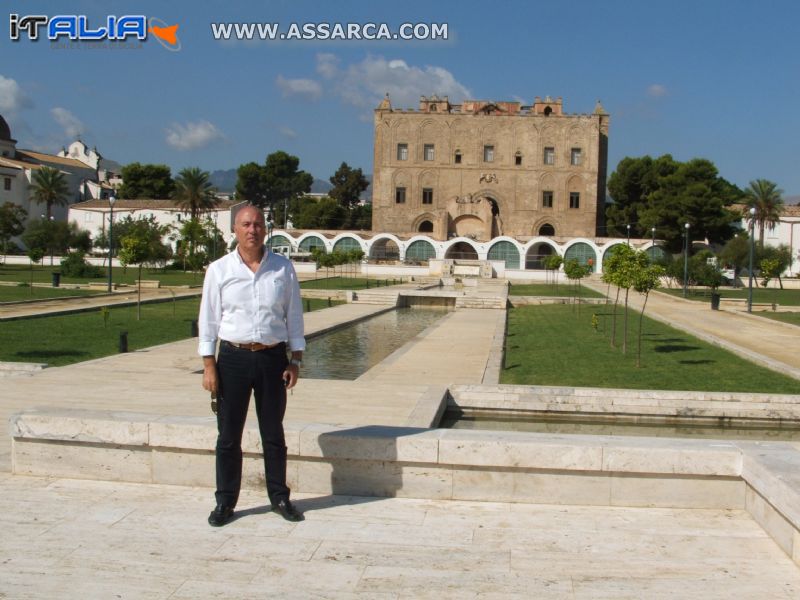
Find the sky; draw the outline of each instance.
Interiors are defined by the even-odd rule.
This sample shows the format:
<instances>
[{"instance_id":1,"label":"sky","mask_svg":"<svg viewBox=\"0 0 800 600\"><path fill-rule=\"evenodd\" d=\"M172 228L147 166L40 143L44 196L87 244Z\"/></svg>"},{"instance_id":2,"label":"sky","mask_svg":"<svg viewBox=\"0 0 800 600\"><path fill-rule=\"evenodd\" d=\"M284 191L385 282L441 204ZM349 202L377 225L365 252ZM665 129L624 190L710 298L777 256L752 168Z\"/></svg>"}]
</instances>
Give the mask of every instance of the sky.
<instances>
[{"instance_id":1,"label":"sky","mask_svg":"<svg viewBox=\"0 0 800 600\"><path fill-rule=\"evenodd\" d=\"M609 173L623 157L670 154L681 162L698 156L714 161L722 177L742 187L758 177L775 181L787 196L800 195L800 3L790 0L568 1L517 0L440 2L313 1L209 2L45 2L10 0L0 18L0 113L8 122L19 147L54 153L78 137L121 165L136 161L168 164L174 173L193 165L209 171L234 168L251 161L263 163L267 155L280 149L299 157L301 168L326 181L342 162L371 174L373 155L373 111L387 92L395 108L417 108L420 95L448 95L453 104L468 99L532 102L535 96L562 97L566 113L591 113L599 99L610 116ZM10 38L11 15L86 15L90 29L105 24L108 15L145 15L157 25L178 25L175 45L150 35L146 41L72 43ZM273 23L284 33L307 24L385 24L393 34L405 23L447 25L447 40L318 40L227 41L214 39L211 23Z\"/></svg>"}]
</instances>

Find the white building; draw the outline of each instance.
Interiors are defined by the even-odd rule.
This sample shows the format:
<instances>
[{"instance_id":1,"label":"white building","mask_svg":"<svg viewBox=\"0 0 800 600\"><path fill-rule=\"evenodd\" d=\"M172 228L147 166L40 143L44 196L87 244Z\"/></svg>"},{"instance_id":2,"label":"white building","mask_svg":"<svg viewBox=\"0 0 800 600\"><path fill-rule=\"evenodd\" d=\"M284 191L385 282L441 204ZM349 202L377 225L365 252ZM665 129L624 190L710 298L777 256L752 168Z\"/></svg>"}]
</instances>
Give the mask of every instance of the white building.
<instances>
[{"instance_id":1,"label":"white building","mask_svg":"<svg viewBox=\"0 0 800 600\"><path fill-rule=\"evenodd\" d=\"M113 206L113 216L115 224L128 216L136 219L153 217L159 225L169 225L175 233L180 229L182 223L190 218L190 213L179 207L175 200L137 199L117 199ZM92 199L69 206L68 221L76 223L78 227L88 231L93 239L106 232L111 214L111 205L107 199ZM247 203L228 200L222 200L216 208L203 214L203 218L210 218L221 232L227 248L234 237L232 227L237 211ZM170 244L175 249L175 236L166 235L163 241Z\"/></svg>"},{"instance_id":2,"label":"white building","mask_svg":"<svg viewBox=\"0 0 800 600\"><path fill-rule=\"evenodd\" d=\"M800 276L800 205L789 205L783 207L779 221L774 227L766 226L764 230L764 245L776 247L782 245L788 246L791 251L792 261L787 270L782 273L782 277L789 277ZM748 219L744 217L741 222L742 230L749 231ZM758 241L759 234L758 227L756 225L755 236ZM743 207L742 211L746 214L747 207Z\"/></svg>"},{"instance_id":3,"label":"white building","mask_svg":"<svg viewBox=\"0 0 800 600\"><path fill-rule=\"evenodd\" d=\"M64 175L68 190L67 200L68 206L53 206L51 216L57 220L66 220L69 205L93 198L107 198L114 188L121 183L120 177L113 169L119 166L112 162L104 160L95 149L90 150L80 139L55 155L16 148L17 141L11 137L11 131L5 119L0 114L0 205L10 202L27 210L27 222L41 218L46 212L46 206L32 200L31 186L35 172L45 166L57 169ZM11 241L21 245L17 238Z\"/></svg>"}]
</instances>

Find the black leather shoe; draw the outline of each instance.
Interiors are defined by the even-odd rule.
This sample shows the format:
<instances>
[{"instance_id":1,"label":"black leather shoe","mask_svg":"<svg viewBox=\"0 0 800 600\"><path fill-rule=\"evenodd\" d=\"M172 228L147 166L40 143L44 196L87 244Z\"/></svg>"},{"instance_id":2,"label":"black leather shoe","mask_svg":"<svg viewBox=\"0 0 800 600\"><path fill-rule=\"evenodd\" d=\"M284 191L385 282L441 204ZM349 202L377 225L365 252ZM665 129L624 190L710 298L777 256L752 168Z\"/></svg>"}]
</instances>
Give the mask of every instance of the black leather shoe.
<instances>
[{"instance_id":1,"label":"black leather shoe","mask_svg":"<svg viewBox=\"0 0 800 600\"><path fill-rule=\"evenodd\" d=\"M288 521L295 522L304 521L304 516L292 504L288 499L284 499L272 504L272 509Z\"/></svg>"},{"instance_id":2,"label":"black leather shoe","mask_svg":"<svg viewBox=\"0 0 800 600\"><path fill-rule=\"evenodd\" d=\"M222 505L217 505L213 511L209 514L208 520L209 524L214 527L221 527L228 523L232 519L234 512L234 508Z\"/></svg>"}]
</instances>

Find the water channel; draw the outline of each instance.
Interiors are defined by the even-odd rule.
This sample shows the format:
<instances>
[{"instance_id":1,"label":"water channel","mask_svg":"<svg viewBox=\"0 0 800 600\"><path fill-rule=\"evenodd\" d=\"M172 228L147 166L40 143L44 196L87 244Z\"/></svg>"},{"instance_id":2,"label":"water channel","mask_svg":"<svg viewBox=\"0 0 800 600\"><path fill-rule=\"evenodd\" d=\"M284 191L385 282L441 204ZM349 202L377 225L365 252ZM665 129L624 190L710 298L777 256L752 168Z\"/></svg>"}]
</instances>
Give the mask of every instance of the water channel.
<instances>
[{"instance_id":1,"label":"water channel","mask_svg":"<svg viewBox=\"0 0 800 600\"><path fill-rule=\"evenodd\" d=\"M719 439L738 441L800 441L800 424L794 423L768 422L764 419L758 422L730 421L721 424L714 419L664 417L658 418L625 417L625 416L594 418L590 415L572 414L568 415L528 414L505 415L497 411L448 409L443 416L439 426L443 428L492 430L558 434L606 435L620 436Z\"/></svg>"},{"instance_id":2,"label":"water channel","mask_svg":"<svg viewBox=\"0 0 800 600\"><path fill-rule=\"evenodd\" d=\"M318 379L354 380L432 325L448 312L442 308L400 308L368 319L309 340L304 354L303 377Z\"/></svg>"}]
</instances>

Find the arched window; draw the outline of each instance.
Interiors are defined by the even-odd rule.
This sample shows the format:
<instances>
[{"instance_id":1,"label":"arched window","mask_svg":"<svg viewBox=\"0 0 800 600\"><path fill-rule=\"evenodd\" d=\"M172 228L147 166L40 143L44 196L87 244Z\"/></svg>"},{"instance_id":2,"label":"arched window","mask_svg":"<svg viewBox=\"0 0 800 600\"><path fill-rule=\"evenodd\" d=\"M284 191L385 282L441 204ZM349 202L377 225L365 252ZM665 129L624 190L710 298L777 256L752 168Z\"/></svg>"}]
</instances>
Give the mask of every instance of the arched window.
<instances>
[{"instance_id":1,"label":"arched window","mask_svg":"<svg viewBox=\"0 0 800 600\"><path fill-rule=\"evenodd\" d=\"M309 236L300 243L299 248L301 252L311 252L313 248L319 248L323 251L325 251L325 243L320 237L316 236Z\"/></svg>"},{"instance_id":2,"label":"arched window","mask_svg":"<svg viewBox=\"0 0 800 600\"><path fill-rule=\"evenodd\" d=\"M436 253L434 247L430 242L423 240L417 240L408 246L405 256L406 261L427 261L436 257Z\"/></svg>"},{"instance_id":3,"label":"arched window","mask_svg":"<svg viewBox=\"0 0 800 600\"><path fill-rule=\"evenodd\" d=\"M291 248L292 246L291 241L286 236L280 235L275 235L268 238L268 242L271 247L283 247L287 246Z\"/></svg>"},{"instance_id":4,"label":"arched window","mask_svg":"<svg viewBox=\"0 0 800 600\"><path fill-rule=\"evenodd\" d=\"M362 250L361 246L357 240L353 238L349 237L344 237L336 242L333 248L333 252L347 252L353 250Z\"/></svg>"},{"instance_id":5,"label":"arched window","mask_svg":"<svg viewBox=\"0 0 800 600\"><path fill-rule=\"evenodd\" d=\"M426 220L422 222L421 222L418 227L418 232L433 232L433 225L431 221Z\"/></svg>"},{"instance_id":6,"label":"arched window","mask_svg":"<svg viewBox=\"0 0 800 600\"><path fill-rule=\"evenodd\" d=\"M596 265L597 259L595 251L589 244L582 242L578 242L568 248L565 254L564 261L566 262L575 258L583 266L589 265L591 260L591 266Z\"/></svg>"},{"instance_id":7,"label":"arched window","mask_svg":"<svg viewBox=\"0 0 800 600\"><path fill-rule=\"evenodd\" d=\"M550 223L546 223L539 228L538 235L545 236L555 236L555 229Z\"/></svg>"},{"instance_id":8,"label":"arched window","mask_svg":"<svg viewBox=\"0 0 800 600\"><path fill-rule=\"evenodd\" d=\"M538 270L545 269L545 260L549 257L555 254L555 249L549 244L540 242L530 247L526 254L525 261L525 268Z\"/></svg>"},{"instance_id":9,"label":"arched window","mask_svg":"<svg viewBox=\"0 0 800 600\"><path fill-rule=\"evenodd\" d=\"M669 256L667 252L660 246L656 245L657 246L652 246L646 250L646 252L650 259L651 263L658 264L663 264L667 261Z\"/></svg>"},{"instance_id":10,"label":"arched window","mask_svg":"<svg viewBox=\"0 0 800 600\"><path fill-rule=\"evenodd\" d=\"M398 247L396 242L391 239L386 238L375 241L370 248L370 258L377 260L398 260L400 256Z\"/></svg>"},{"instance_id":11,"label":"arched window","mask_svg":"<svg viewBox=\"0 0 800 600\"><path fill-rule=\"evenodd\" d=\"M508 241L499 241L492 246L488 253L488 260L503 260L507 269L518 269L520 265L520 254L518 248L512 243Z\"/></svg>"},{"instance_id":12,"label":"arched window","mask_svg":"<svg viewBox=\"0 0 800 600\"><path fill-rule=\"evenodd\" d=\"M473 246L466 242L458 242L454 244L447 250L445 258L468 260L477 260L478 258L477 252Z\"/></svg>"}]
</instances>

